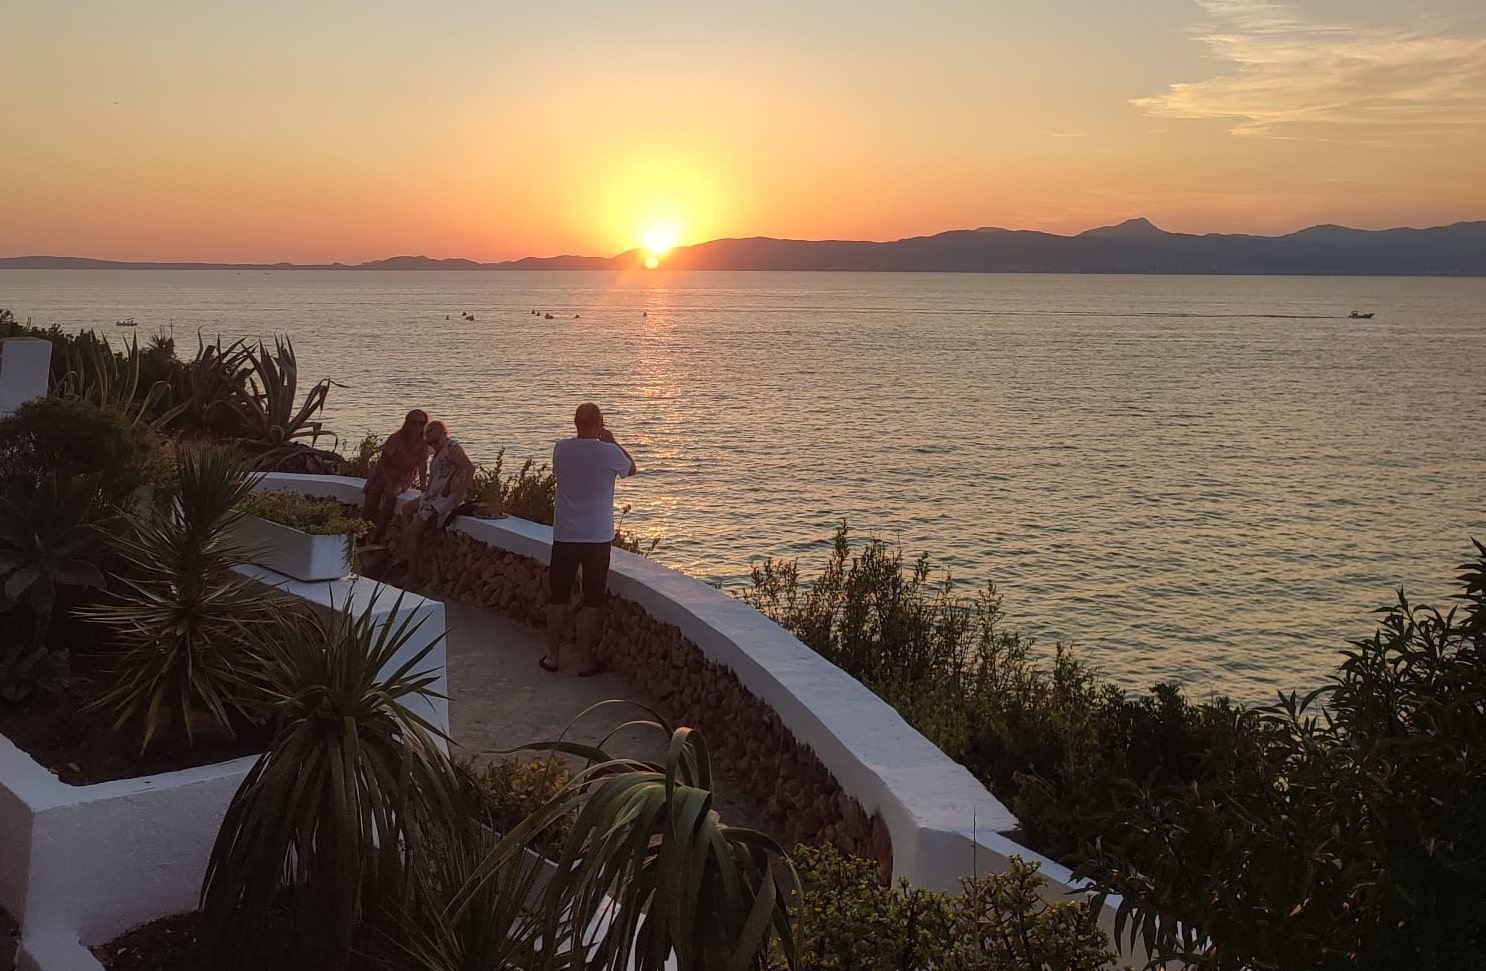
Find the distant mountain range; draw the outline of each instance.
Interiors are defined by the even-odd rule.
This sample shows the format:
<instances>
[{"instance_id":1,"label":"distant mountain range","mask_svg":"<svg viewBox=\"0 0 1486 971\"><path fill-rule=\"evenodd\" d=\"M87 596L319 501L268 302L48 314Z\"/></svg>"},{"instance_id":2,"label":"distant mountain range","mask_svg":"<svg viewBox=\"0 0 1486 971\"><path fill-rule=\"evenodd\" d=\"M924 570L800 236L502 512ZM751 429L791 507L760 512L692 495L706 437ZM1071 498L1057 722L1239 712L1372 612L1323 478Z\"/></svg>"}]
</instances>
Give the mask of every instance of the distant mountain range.
<instances>
[{"instance_id":1,"label":"distant mountain range","mask_svg":"<svg viewBox=\"0 0 1486 971\"><path fill-rule=\"evenodd\" d=\"M664 257L665 268L687 270L1139 273L1202 274L1486 276L1486 220L1425 229L1358 230L1334 225L1316 226L1283 236L1168 233L1142 217L1068 236L993 228L954 231L887 242L757 238L717 240L675 249ZM629 269L643 264L644 251L634 249L613 257L558 256L491 263L408 255L358 264L239 264L119 262L69 257L28 256L0 258L0 268L50 269L423 270L572 269Z\"/></svg>"}]
</instances>

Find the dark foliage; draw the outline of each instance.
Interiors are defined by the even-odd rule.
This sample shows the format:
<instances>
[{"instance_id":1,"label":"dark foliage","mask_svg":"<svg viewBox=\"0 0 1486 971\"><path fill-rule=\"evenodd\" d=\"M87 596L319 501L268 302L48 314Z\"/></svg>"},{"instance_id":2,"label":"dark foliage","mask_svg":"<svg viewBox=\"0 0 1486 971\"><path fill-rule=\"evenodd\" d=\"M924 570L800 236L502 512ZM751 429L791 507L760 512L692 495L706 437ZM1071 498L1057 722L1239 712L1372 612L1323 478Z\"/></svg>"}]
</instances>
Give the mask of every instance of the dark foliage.
<instances>
[{"instance_id":1,"label":"dark foliage","mask_svg":"<svg viewBox=\"0 0 1486 971\"><path fill-rule=\"evenodd\" d=\"M96 473L100 500L114 506L125 506L136 490L153 479L162 451L160 438L147 424L135 422L125 415L85 400L48 396L27 403L0 421L0 488L17 485L37 487L51 474L62 480Z\"/></svg>"},{"instance_id":2,"label":"dark foliage","mask_svg":"<svg viewBox=\"0 0 1486 971\"><path fill-rule=\"evenodd\" d=\"M1373 637L1355 642L1330 682L1306 697L1284 696L1273 706L1239 713L1226 724L1208 753L1202 777L1189 786L1126 784L1123 806L1095 822L1103 837L1091 842L1082 872L1124 896L1131 929L1159 954L1211 969L1289 969L1481 968L1486 965L1486 640L1485 547L1478 543L1479 559L1462 566L1463 606L1447 612L1410 603L1401 591Z\"/></svg>"}]
</instances>

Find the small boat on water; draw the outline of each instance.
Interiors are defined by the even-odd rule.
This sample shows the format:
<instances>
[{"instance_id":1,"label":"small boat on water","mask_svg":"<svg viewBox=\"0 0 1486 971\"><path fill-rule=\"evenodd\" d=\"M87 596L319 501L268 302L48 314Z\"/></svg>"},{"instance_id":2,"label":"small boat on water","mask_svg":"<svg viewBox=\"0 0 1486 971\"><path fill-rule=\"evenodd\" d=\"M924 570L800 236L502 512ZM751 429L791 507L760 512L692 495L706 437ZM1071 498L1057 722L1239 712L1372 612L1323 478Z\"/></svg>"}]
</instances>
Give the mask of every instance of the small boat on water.
<instances>
[{"instance_id":1,"label":"small boat on water","mask_svg":"<svg viewBox=\"0 0 1486 971\"><path fill-rule=\"evenodd\" d=\"M131 317L123 320L118 320L115 322L115 326L122 327L133 327L137 326L135 319Z\"/></svg>"},{"instance_id":2,"label":"small boat on water","mask_svg":"<svg viewBox=\"0 0 1486 971\"><path fill-rule=\"evenodd\" d=\"M1374 312L1361 312L1353 309L1348 316L1351 319L1370 319L1374 317Z\"/></svg>"}]
</instances>

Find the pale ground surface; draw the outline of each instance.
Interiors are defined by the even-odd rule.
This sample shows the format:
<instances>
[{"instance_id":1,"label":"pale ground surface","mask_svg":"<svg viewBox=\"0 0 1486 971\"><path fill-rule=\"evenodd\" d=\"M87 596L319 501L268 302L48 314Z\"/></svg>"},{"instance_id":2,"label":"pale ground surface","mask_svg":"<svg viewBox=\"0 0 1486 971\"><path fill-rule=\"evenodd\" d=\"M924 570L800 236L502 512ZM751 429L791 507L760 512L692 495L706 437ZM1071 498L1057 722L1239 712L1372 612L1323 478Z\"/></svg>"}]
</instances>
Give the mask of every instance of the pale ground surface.
<instances>
[{"instance_id":1,"label":"pale ground surface","mask_svg":"<svg viewBox=\"0 0 1486 971\"><path fill-rule=\"evenodd\" d=\"M577 654L570 645L562 651L560 673L549 673L537 665L546 648L540 631L488 608L446 601L450 723L457 757L473 757L479 762L502 759L502 750L531 742L555 739L567 728L567 739L596 745L614 727L626 721L651 717L644 711L631 705L610 705L590 713L569 729L570 722L592 704L611 699L622 699L655 705L653 700L640 694L628 677L610 670L585 679L577 677ZM725 822L767 830L760 809L744 795L723 766L713 762L718 810ZM610 754L663 762L667 740L659 731L627 729L606 746Z\"/></svg>"}]
</instances>

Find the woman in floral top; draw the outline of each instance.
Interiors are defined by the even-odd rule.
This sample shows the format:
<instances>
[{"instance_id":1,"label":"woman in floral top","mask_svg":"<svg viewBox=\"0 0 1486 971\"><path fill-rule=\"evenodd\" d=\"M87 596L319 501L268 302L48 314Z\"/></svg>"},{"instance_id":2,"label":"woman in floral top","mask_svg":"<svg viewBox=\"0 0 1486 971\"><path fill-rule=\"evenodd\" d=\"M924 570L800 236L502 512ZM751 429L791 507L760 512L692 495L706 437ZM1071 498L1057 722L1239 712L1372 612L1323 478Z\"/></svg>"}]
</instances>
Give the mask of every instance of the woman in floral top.
<instances>
[{"instance_id":1,"label":"woman in floral top","mask_svg":"<svg viewBox=\"0 0 1486 971\"><path fill-rule=\"evenodd\" d=\"M382 447L378 461L367 478L364 488L363 518L374 524L370 538L374 543L381 538L395 509L397 497L416 484L421 487L427 481L427 463L432 450L424 441L424 432L429 419L425 411L415 409L407 413L402 428L388 437Z\"/></svg>"}]
</instances>

